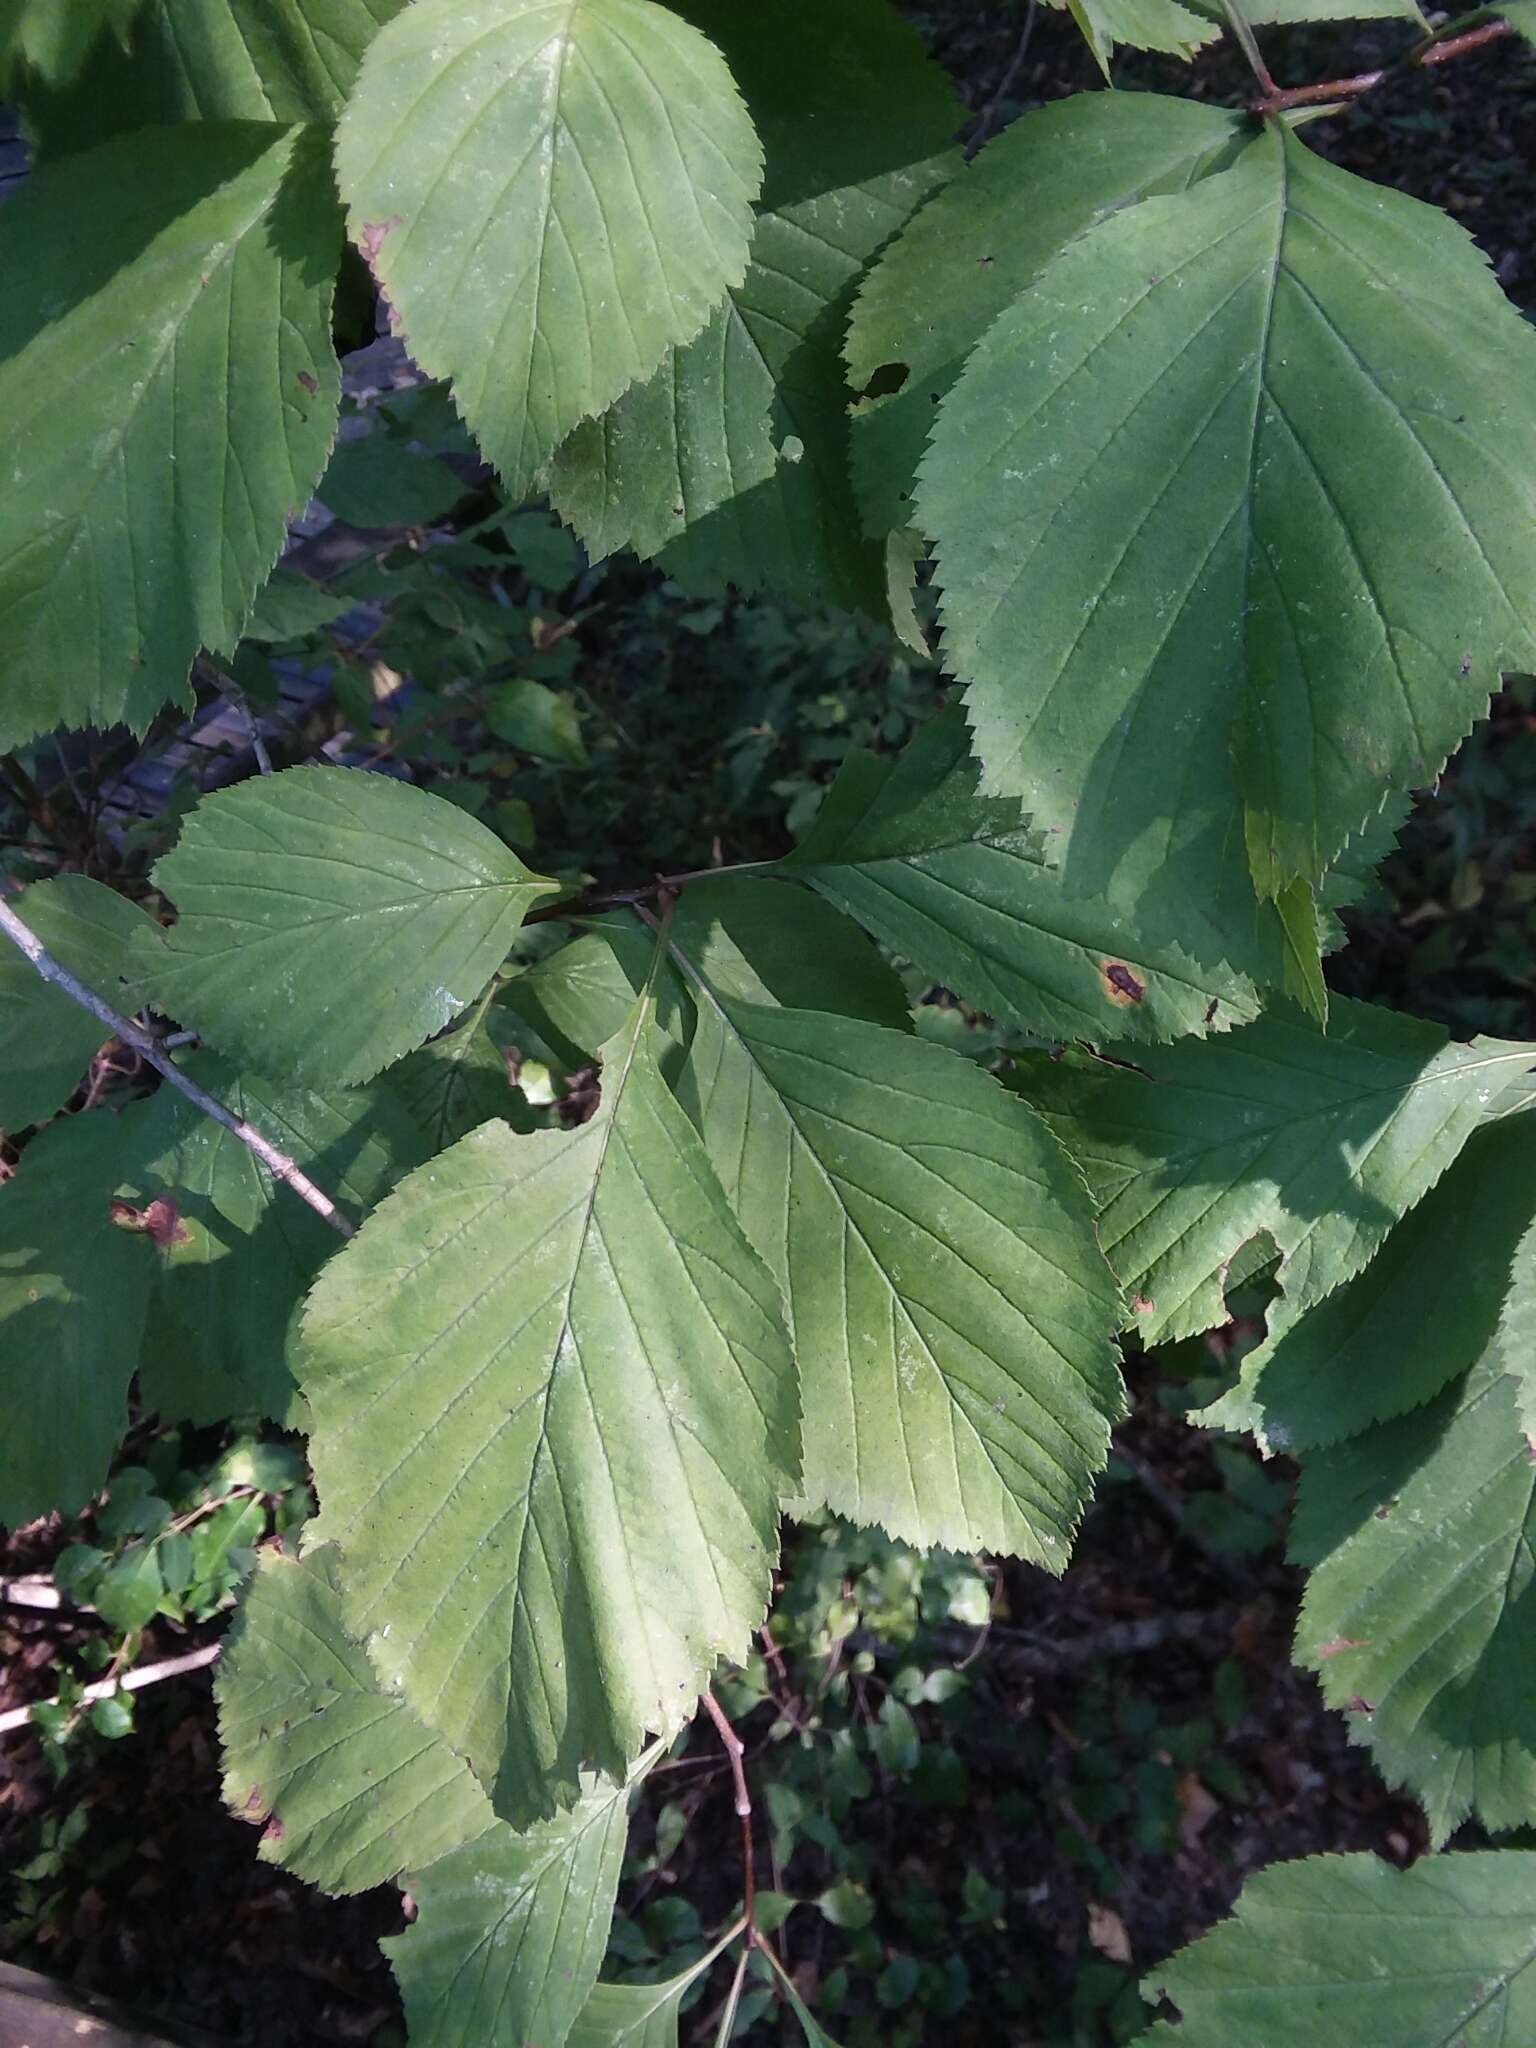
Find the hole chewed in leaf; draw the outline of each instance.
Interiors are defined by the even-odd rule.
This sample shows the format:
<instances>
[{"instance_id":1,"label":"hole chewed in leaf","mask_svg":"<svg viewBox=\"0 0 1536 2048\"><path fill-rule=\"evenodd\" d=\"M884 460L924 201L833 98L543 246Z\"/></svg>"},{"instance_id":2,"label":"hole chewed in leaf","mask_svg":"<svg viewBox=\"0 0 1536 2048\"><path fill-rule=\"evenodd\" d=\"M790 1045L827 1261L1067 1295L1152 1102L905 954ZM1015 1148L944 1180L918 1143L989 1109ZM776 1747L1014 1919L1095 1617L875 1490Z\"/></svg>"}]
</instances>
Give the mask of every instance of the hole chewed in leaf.
<instances>
[{"instance_id":1,"label":"hole chewed in leaf","mask_svg":"<svg viewBox=\"0 0 1536 2048\"><path fill-rule=\"evenodd\" d=\"M909 378L910 368L905 363L894 362L881 365L873 371L859 396L860 400L873 400L891 396L902 390Z\"/></svg>"}]
</instances>

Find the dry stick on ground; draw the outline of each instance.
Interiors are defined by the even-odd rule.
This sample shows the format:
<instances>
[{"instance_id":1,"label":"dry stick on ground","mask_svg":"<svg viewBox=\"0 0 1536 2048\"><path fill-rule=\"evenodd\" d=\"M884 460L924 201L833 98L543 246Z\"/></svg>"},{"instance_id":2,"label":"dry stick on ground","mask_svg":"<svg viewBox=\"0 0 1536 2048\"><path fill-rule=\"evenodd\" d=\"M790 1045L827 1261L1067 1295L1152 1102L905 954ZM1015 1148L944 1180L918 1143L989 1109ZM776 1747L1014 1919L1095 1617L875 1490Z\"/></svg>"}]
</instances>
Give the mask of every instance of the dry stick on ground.
<instances>
[{"instance_id":1,"label":"dry stick on ground","mask_svg":"<svg viewBox=\"0 0 1536 2048\"><path fill-rule=\"evenodd\" d=\"M17 946L41 977L95 1016L113 1035L139 1055L202 1112L221 1125L256 1155L276 1178L284 1183L343 1237L352 1237L355 1227L326 1194L307 1177L297 1163L192 1080L170 1058L162 1042L119 1013L79 981L48 952L31 928L0 898L0 929Z\"/></svg>"},{"instance_id":2,"label":"dry stick on ground","mask_svg":"<svg viewBox=\"0 0 1536 2048\"><path fill-rule=\"evenodd\" d=\"M132 1692L209 1665L220 1656L222 1642L213 1642L179 1656L132 1669L111 1680L96 1681L85 1687L80 1697L82 1704L111 1696L119 1691ZM30 1724L33 1704L0 1712L0 1735ZM50 1702L38 1702L34 1705L59 1705L60 1701L56 1699Z\"/></svg>"}]
</instances>

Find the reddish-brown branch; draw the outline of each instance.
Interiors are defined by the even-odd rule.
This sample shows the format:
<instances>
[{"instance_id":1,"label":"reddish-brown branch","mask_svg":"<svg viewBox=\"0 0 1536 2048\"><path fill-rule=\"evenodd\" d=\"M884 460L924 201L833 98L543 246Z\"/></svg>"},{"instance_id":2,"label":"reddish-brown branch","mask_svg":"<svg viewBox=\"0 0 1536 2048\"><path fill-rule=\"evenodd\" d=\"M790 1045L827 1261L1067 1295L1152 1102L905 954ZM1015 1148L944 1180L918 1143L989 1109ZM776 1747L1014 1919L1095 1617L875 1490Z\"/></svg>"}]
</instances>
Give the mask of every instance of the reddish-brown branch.
<instances>
[{"instance_id":1,"label":"reddish-brown branch","mask_svg":"<svg viewBox=\"0 0 1536 2048\"><path fill-rule=\"evenodd\" d=\"M1351 76L1268 93L1253 103L1252 112L1267 115L1305 106L1347 102L1358 98L1402 70L1445 63L1515 33L1511 24L1500 18L1455 36L1420 44L1398 63Z\"/></svg>"},{"instance_id":2,"label":"reddish-brown branch","mask_svg":"<svg viewBox=\"0 0 1536 2048\"><path fill-rule=\"evenodd\" d=\"M744 1896L743 1913L749 1930L755 1931L755 1853L752 1824L752 1806L743 1765L744 1746L728 1717L710 1691L701 1694L701 1703L713 1723L730 1763L735 1791L735 1810L741 1822Z\"/></svg>"}]
</instances>

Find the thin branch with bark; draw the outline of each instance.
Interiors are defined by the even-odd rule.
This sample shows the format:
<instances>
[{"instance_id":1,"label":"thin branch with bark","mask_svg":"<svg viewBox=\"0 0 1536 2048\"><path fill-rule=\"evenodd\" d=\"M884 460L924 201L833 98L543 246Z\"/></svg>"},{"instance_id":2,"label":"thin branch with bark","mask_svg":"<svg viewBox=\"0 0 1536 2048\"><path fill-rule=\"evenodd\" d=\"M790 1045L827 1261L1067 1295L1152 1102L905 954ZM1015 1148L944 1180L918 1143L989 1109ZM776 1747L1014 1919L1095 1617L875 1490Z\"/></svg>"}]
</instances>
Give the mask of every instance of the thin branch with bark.
<instances>
[{"instance_id":1,"label":"thin branch with bark","mask_svg":"<svg viewBox=\"0 0 1536 2048\"><path fill-rule=\"evenodd\" d=\"M97 1681L85 1687L80 1697L82 1704L109 1697L119 1691L132 1692L207 1666L215 1661L221 1653L222 1642L213 1642L179 1656L131 1669L112 1679ZM0 1714L0 1735L29 1725L35 1705L61 1705L60 1700L55 1700L6 1710Z\"/></svg>"},{"instance_id":2,"label":"thin branch with bark","mask_svg":"<svg viewBox=\"0 0 1536 2048\"><path fill-rule=\"evenodd\" d=\"M114 1009L77 979L49 953L33 930L0 898L0 929L19 949L41 977L96 1017L114 1037L129 1047L201 1111L237 1138L279 1179L344 1238L354 1235L354 1225L328 1196L302 1171L296 1162L191 1079L172 1060L160 1040Z\"/></svg>"},{"instance_id":3,"label":"thin branch with bark","mask_svg":"<svg viewBox=\"0 0 1536 2048\"><path fill-rule=\"evenodd\" d=\"M735 1810L741 1822L744 1896L743 1909L748 1928L755 1932L755 1852L752 1823L752 1805L743 1767L744 1746L729 1718L711 1693L707 1690L701 1694L701 1703L713 1723L730 1763L735 1791Z\"/></svg>"},{"instance_id":4,"label":"thin branch with bark","mask_svg":"<svg viewBox=\"0 0 1536 2048\"><path fill-rule=\"evenodd\" d=\"M1290 109L1352 102L1388 80L1408 70L1436 66L1478 50L1515 33L1512 23L1500 18L1455 35L1432 37L1414 46L1399 61L1367 72L1295 88L1272 87L1253 103L1252 111L1261 115L1276 114Z\"/></svg>"}]
</instances>

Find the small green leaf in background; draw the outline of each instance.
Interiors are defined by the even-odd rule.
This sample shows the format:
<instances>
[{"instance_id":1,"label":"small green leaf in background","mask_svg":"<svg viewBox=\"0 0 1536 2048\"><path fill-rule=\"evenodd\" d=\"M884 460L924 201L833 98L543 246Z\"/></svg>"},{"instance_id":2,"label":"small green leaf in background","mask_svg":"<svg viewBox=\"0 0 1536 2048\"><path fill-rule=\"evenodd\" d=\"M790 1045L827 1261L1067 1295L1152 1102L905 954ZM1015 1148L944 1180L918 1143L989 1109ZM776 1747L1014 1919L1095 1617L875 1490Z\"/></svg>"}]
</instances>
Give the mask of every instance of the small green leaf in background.
<instances>
[{"instance_id":1,"label":"small green leaf in background","mask_svg":"<svg viewBox=\"0 0 1536 2048\"><path fill-rule=\"evenodd\" d=\"M0 1391L7 1423L0 1433L0 1523L13 1527L56 1509L77 1510L100 1488L127 1421L127 1393L137 1356L153 1275L150 1244L143 1234L118 1228L108 1207L122 1176L134 1114L97 1110L50 1125L29 1143L19 1169L0 1189Z\"/></svg>"},{"instance_id":2,"label":"small green leaf in background","mask_svg":"<svg viewBox=\"0 0 1536 2048\"><path fill-rule=\"evenodd\" d=\"M363 1080L430 1037L476 997L504 958L527 912L558 885L532 873L485 827L440 798L364 770L305 766L249 781L202 800L155 877L180 914L175 927L138 948L143 988L161 1008L202 1032L211 1042L278 1080L326 1087Z\"/></svg>"},{"instance_id":3,"label":"small green leaf in background","mask_svg":"<svg viewBox=\"0 0 1536 2048\"><path fill-rule=\"evenodd\" d=\"M142 0L0 0L0 83L16 84L18 67L23 66L54 82L69 79L80 69L98 40L109 34L121 44L126 39Z\"/></svg>"},{"instance_id":4,"label":"small green leaf in background","mask_svg":"<svg viewBox=\"0 0 1536 2048\"><path fill-rule=\"evenodd\" d=\"M43 981L27 958L6 939L0 952L0 1130L17 1131L61 1108L108 1035L100 1022L61 991ZM13 899L13 907L59 963L115 1007L120 1005L135 929L151 930L152 920L126 897L82 875L66 874L36 883Z\"/></svg>"},{"instance_id":5,"label":"small green leaf in background","mask_svg":"<svg viewBox=\"0 0 1536 2048\"><path fill-rule=\"evenodd\" d=\"M524 677L495 686L486 699L486 721L492 731L510 745L535 757L586 768L588 760L575 701L569 692L559 691Z\"/></svg>"},{"instance_id":6,"label":"small green leaf in background","mask_svg":"<svg viewBox=\"0 0 1536 2048\"><path fill-rule=\"evenodd\" d=\"M654 370L669 346L689 341L745 271L751 206L761 178L761 148L723 60L695 27L649 0L416 0L374 40L338 132L337 169L354 236L401 320L413 355L431 375L451 378L458 406L514 499L523 498L565 434Z\"/></svg>"},{"instance_id":7,"label":"small green leaf in background","mask_svg":"<svg viewBox=\"0 0 1536 2048\"><path fill-rule=\"evenodd\" d=\"M415 453L399 441L378 430L340 442L316 488L317 498L338 518L363 529L400 525L419 528L445 516L465 494L467 486L449 467L431 455Z\"/></svg>"},{"instance_id":8,"label":"small green leaf in background","mask_svg":"<svg viewBox=\"0 0 1536 2048\"><path fill-rule=\"evenodd\" d=\"M306 637L351 609L350 600L293 572L279 569L258 593L243 633L244 639L279 645Z\"/></svg>"}]
</instances>

